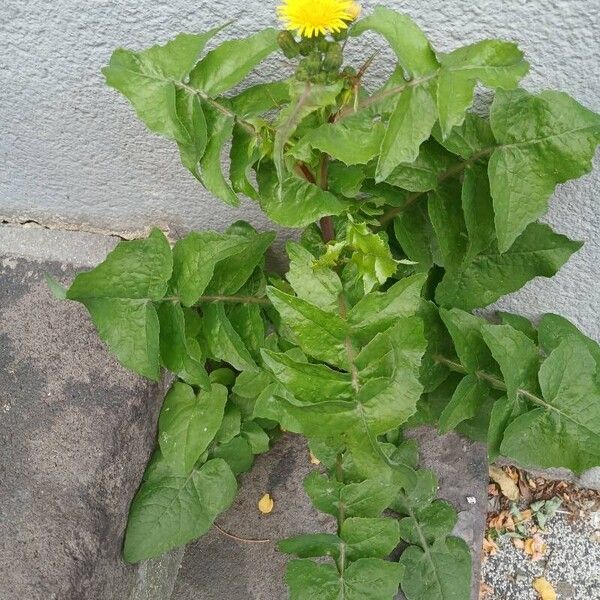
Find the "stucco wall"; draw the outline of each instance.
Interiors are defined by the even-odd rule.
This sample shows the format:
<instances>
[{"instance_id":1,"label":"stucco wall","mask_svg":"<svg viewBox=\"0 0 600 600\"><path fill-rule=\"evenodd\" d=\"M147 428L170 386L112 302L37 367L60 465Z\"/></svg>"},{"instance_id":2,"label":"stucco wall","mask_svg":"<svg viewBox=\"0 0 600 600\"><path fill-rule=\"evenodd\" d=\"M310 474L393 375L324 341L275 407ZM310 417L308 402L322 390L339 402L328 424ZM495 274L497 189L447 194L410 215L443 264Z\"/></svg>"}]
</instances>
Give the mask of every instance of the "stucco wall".
<instances>
[{"instance_id":1,"label":"stucco wall","mask_svg":"<svg viewBox=\"0 0 600 600\"><path fill-rule=\"evenodd\" d=\"M236 21L222 37L247 34L275 21L274 12L275 1L198 0L5 0L0 21L0 220L34 220L47 225L69 225L130 235L156 223L179 235L190 229L219 228L242 216L264 229L270 226L250 201L233 210L213 199L180 167L175 146L145 131L121 96L104 86L100 71L116 45L139 48L166 40L180 31L200 31L236 17ZM599 51L600 5L597 0L410 0L387 0L387 4L411 14L426 31L437 49L446 50L487 37L500 37L517 41L526 52L533 68L525 83L529 89L559 88L568 92L589 108L600 111L600 72ZM585 249L579 252L553 281L537 280L502 305L532 315L555 310L576 321L593 336L600 337L600 286L597 282L600 262L600 214L596 198L600 191L600 168L594 174L560 189L547 219L560 231L587 242ZM373 69L374 76L388 70L392 62L388 55L383 55ZM275 59L269 66L273 70L284 66ZM376 3L369 0L363 2L366 12Z\"/></svg>"}]
</instances>

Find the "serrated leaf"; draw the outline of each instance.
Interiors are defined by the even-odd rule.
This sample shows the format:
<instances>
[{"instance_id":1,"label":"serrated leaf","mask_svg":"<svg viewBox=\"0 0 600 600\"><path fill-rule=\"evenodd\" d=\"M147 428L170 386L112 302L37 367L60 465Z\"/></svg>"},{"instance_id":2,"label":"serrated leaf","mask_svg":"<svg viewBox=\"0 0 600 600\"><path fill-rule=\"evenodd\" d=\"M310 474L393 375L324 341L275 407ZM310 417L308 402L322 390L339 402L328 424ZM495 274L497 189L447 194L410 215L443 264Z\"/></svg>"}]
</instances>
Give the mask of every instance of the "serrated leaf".
<instances>
[{"instance_id":1,"label":"serrated leaf","mask_svg":"<svg viewBox=\"0 0 600 600\"><path fill-rule=\"evenodd\" d=\"M140 52L119 49L113 52L108 66L103 69L107 84L119 91L129 99L139 117L149 129L187 146L191 143L190 134L178 116L176 97L176 81L182 81L187 76L205 45L221 28L215 28L204 34L195 35L189 34L181 34L163 46L155 46Z\"/></svg>"},{"instance_id":2,"label":"serrated leaf","mask_svg":"<svg viewBox=\"0 0 600 600\"><path fill-rule=\"evenodd\" d=\"M208 133L206 120L200 99L197 95L193 94L186 90L178 89L176 93L176 107L177 115L182 125L188 133L189 139L189 143L178 142L180 154L181 162L196 178L200 178L200 174L198 168L207 146L208 140Z\"/></svg>"},{"instance_id":3,"label":"serrated leaf","mask_svg":"<svg viewBox=\"0 0 600 600\"><path fill-rule=\"evenodd\" d=\"M273 241L274 233L254 234L248 232L243 235L227 233L223 234L212 232L195 233L195 231L177 242L173 251L173 276L171 284L175 292L181 299L184 306L193 306L204 292L230 295L238 291L251 275L256 267L262 260L266 249Z\"/></svg>"},{"instance_id":4,"label":"serrated leaf","mask_svg":"<svg viewBox=\"0 0 600 600\"><path fill-rule=\"evenodd\" d=\"M475 416L488 395L488 387L486 383L473 374L467 374L461 381L457 387L450 401L444 409L439 419L439 429L441 433L445 433L455 428L458 424Z\"/></svg>"},{"instance_id":5,"label":"serrated leaf","mask_svg":"<svg viewBox=\"0 0 600 600\"><path fill-rule=\"evenodd\" d=\"M159 377L159 324L156 310L152 302L159 300L165 295L173 264L170 246L162 232L155 228L147 239L119 243L101 264L90 271L78 274L66 294L67 299L76 300L84 304L89 312L101 338L124 366L156 381Z\"/></svg>"},{"instance_id":6,"label":"serrated leaf","mask_svg":"<svg viewBox=\"0 0 600 600\"><path fill-rule=\"evenodd\" d=\"M203 307L202 335L207 347L207 351L212 358L226 361L238 370L256 370L257 366L243 340L235 330L228 318L222 303L214 303Z\"/></svg>"},{"instance_id":7,"label":"serrated leaf","mask_svg":"<svg viewBox=\"0 0 600 600\"><path fill-rule=\"evenodd\" d=\"M411 516L401 519L399 523L400 531L400 536L408 543L422 546L422 544L433 545L436 541L444 539L451 533L457 521L457 513L453 506L446 502L441 500L435 500L428 506L418 511L416 515Z\"/></svg>"},{"instance_id":8,"label":"serrated leaf","mask_svg":"<svg viewBox=\"0 0 600 600\"><path fill-rule=\"evenodd\" d=\"M368 342L379 332L383 332L390 327L400 318L414 316L419 309L421 302L421 291L426 280L426 274L418 274L401 279L384 292L373 292L363 297L348 313L348 322L352 329L352 336L361 344Z\"/></svg>"},{"instance_id":9,"label":"serrated leaf","mask_svg":"<svg viewBox=\"0 0 600 600\"><path fill-rule=\"evenodd\" d=\"M436 190L429 193L428 202L429 217L436 235L442 265L449 271L454 271L458 269L464 260L467 249L467 231L461 203L461 187L459 182L455 180L447 180L439 186Z\"/></svg>"},{"instance_id":10,"label":"serrated leaf","mask_svg":"<svg viewBox=\"0 0 600 600\"><path fill-rule=\"evenodd\" d=\"M156 307L160 326L160 355L162 364L173 373L188 383L205 387L209 387L209 380L202 359L202 355L195 350L195 340L189 340L184 311L179 303L163 302Z\"/></svg>"},{"instance_id":11,"label":"serrated leaf","mask_svg":"<svg viewBox=\"0 0 600 600\"><path fill-rule=\"evenodd\" d=\"M243 39L226 41L210 52L197 64L190 74L189 86L201 90L209 96L216 96L232 88L244 79L256 65L277 49L277 30L269 28Z\"/></svg>"},{"instance_id":12,"label":"serrated leaf","mask_svg":"<svg viewBox=\"0 0 600 600\"><path fill-rule=\"evenodd\" d=\"M495 240L494 217L493 206L489 186L487 171L482 165L474 164L465 169L461 197L464 220L468 237L465 260L467 263L479 254L487 250Z\"/></svg>"},{"instance_id":13,"label":"serrated leaf","mask_svg":"<svg viewBox=\"0 0 600 600\"><path fill-rule=\"evenodd\" d=\"M285 323L291 328L298 340L300 347L307 353L316 358L337 366L343 368L348 366L345 343L347 329L347 325L338 315L324 311L313 304L285 293L273 287L269 287L266 293Z\"/></svg>"},{"instance_id":14,"label":"serrated leaf","mask_svg":"<svg viewBox=\"0 0 600 600\"><path fill-rule=\"evenodd\" d=\"M223 460L215 459L207 462L201 468L193 470L190 475L183 477L169 474L165 469L159 470L156 475L142 484L131 505L123 552L124 559L131 564L163 554L171 549L185 544L201 536L209 530L217 516L229 507L233 500L237 489L237 483L231 470Z\"/></svg>"},{"instance_id":15,"label":"serrated leaf","mask_svg":"<svg viewBox=\"0 0 600 600\"><path fill-rule=\"evenodd\" d=\"M539 373L539 380L543 399L535 402L538 407L518 417L507 427L501 447L501 453L525 464L544 468L562 466L579 473L600 463L600 387L597 376L597 364L583 342L572 337L563 341L543 363Z\"/></svg>"},{"instance_id":16,"label":"serrated leaf","mask_svg":"<svg viewBox=\"0 0 600 600\"><path fill-rule=\"evenodd\" d=\"M402 555L400 559L400 565L404 567L404 576L401 583L402 589L408 600L464 600L470 597L471 591L471 557L468 546L462 539L450 537L445 542L425 551L413 546L409 547Z\"/></svg>"},{"instance_id":17,"label":"serrated leaf","mask_svg":"<svg viewBox=\"0 0 600 600\"><path fill-rule=\"evenodd\" d=\"M353 165L366 164L379 154L380 147L385 134L385 126L380 122L374 122L372 114L368 111L360 111L334 123L325 123L311 130L300 139L292 150L292 154L300 159L309 155L311 150L315 149L325 153L348 166Z\"/></svg>"},{"instance_id":18,"label":"serrated leaf","mask_svg":"<svg viewBox=\"0 0 600 600\"><path fill-rule=\"evenodd\" d=\"M223 386L216 384L212 386L210 391L200 391L197 396L191 387L181 382L176 382L172 387L165 398L159 419L159 442L163 457L172 465L175 472L181 472L186 475L192 471L194 465L213 439L221 424L227 396L227 389Z\"/></svg>"},{"instance_id":19,"label":"serrated leaf","mask_svg":"<svg viewBox=\"0 0 600 600\"><path fill-rule=\"evenodd\" d=\"M501 146L494 150L489 162L489 171L491 191L494 202L495 222L500 252L507 251L527 225L546 212L548 200L557 185L589 172L596 147L600 140L600 116L586 109L565 93L550 91L543 92L536 96L521 90L515 90L510 92L498 91L492 106L490 119L495 138Z\"/></svg>"},{"instance_id":20,"label":"serrated leaf","mask_svg":"<svg viewBox=\"0 0 600 600\"><path fill-rule=\"evenodd\" d=\"M417 159L421 144L429 138L433 127L437 119L437 112L434 96L434 88L427 84L409 87L401 93L386 128L386 132L382 142L375 177L376 181L385 181L400 163L411 163Z\"/></svg>"},{"instance_id":21,"label":"serrated leaf","mask_svg":"<svg viewBox=\"0 0 600 600\"><path fill-rule=\"evenodd\" d=\"M274 108L278 108L289 102L290 98L289 81L276 81L265 83L257 84L247 88L235 96L228 98L231 108L235 114L243 118L257 116Z\"/></svg>"},{"instance_id":22,"label":"serrated leaf","mask_svg":"<svg viewBox=\"0 0 600 600\"><path fill-rule=\"evenodd\" d=\"M418 155L415 161L411 163L402 163L395 168L386 180L388 184L413 192L424 192L437 188L439 176L458 164L457 159L432 139L422 144Z\"/></svg>"},{"instance_id":23,"label":"serrated leaf","mask_svg":"<svg viewBox=\"0 0 600 600\"><path fill-rule=\"evenodd\" d=\"M477 81L490 88L514 89L521 78L528 73L529 66L523 58L523 54L514 43L497 40L485 40L458 49L440 56L441 69L438 78L438 90L437 99L441 131L444 138L449 135L453 127L462 124L466 111L472 104L474 91Z\"/></svg>"},{"instance_id":24,"label":"serrated leaf","mask_svg":"<svg viewBox=\"0 0 600 600\"><path fill-rule=\"evenodd\" d=\"M285 580L289 588L290 600L311 600L315 598L323 600L392 600L397 590L402 571L397 564L388 562L378 559L361 559L347 566L342 576L332 565L321 565L307 559L289 561L286 571Z\"/></svg>"},{"instance_id":25,"label":"serrated leaf","mask_svg":"<svg viewBox=\"0 0 600 600\"><path fill-rule=\"evenodd\" d=\"M550 353L559 346L562 341L568 337L573 337L582 342L600 367L600 347L597 342L586 336L573 324L563 317L555 314L547 313L542 316L538 326L538 330L540 345L546 353Z\"/></svg>"},{"instance_id":26,"label":"serrated leaf","mask_svg":"<svg viewBox=\"0 0 600 600\"><path fill-rule=\"evenodd\" d=\"M330 556L336 558L339 554L340 545L344 542L336 535L319 533L317 534L308 534L300 535L284 539L277 543L277 549L281 552L288 554L293 554L301 558L310 558L324 556Z\"/></svg>"},{"instance_id":27,"label":"serrated leaf","mask_svg":"<svg viewBox=\"0 0 600 600\"><path fill-rule=\"evenodd\" d=\"M199 163L199 177L204 187L224 202L232 206L239 206L239 199L226 179L222 169L222 156L225 145L232 136L235 118L218 110L214 106L204 103L203 107L206 120L209 137L204 154Z\"/></svg>"},{"instance_id":28,"label":"serrated leaf","mask_svg":"<svg viewBox=\"0 0 600 600\"><path fill-rule=\"evenodd\" d=\"M351 35L356 36L363 34L366 30L373 30L385 37L397 56L399 62L407 73L417 77L435 71L439 66L435 54L421 29L407 16L385 7L379 6L374 9L372 14L356 23L351 30Z\"/></svg>"},{"instance_id":29,"label":"serrated leaf","mask_svg":"<svg viewBox=\"0 0 600 600\"><path fill-rule=\"evenodd\" d=\"M487 322L479 317L455 308L449 310L441 308L439 314L450 334L454 343L456 352L462 365L471 373L482 370L493 370L494 362L489 348L482 337L481 328Z\"/></svg>"},{"instance_id":30,"label":"serrated leaf","mask_svg":"<svg viewBox=\"0 0 600 600\"><path fill-rule=\"evenodd\" d=\"M288 175L279 184L273 166L265 162L257 173L260 195L260 205L267 216L276 223L285 227L304 227L318 220L323 216L338 215L348 208L349 204L347 199L342 199L312 183L293 174Z\"/></svg>"},{"instance_id":31,"label":"serrated leaf","mask_svg":"<svg viewBox=\"0 0 600 600\"><path fill-rule=\"evenodd\" d=\"M490 349L494 358L500 366L507 389L508 399L515 399L521 390L535 394L539 388L537 379L540 362L539 350L532 340L521 332L507 325L496 325L486 324L481 327L481 331L484 340Z\"/></svg>"},{"instance_id":32,"label":"serrated leaf","mask_svg":"<svg viewBox=\"0 0 600 600\"><path fill-rule=\"evenodd\" d=\"M286 277L299 298L303 299L327 311L337 311L339 306L339 297L342 292L342 286L339 276L331 269L317 265L315 256L295 242L287 242L286 250L290 260L290 266Z\"/></svg>"},{"instance_id":33,"label":"serrated leaf","mask_svg":"<svg viewBox=\"0 0 600 600\"><path fill-rule=\"evenodd\" d=\"M349 560L372 557L377 558L386 558L396 547L400 541L399 525L396 519L380 517L366 518L362 516L344 519L340 531L340 536L347 547L347 555Z\"/></svg>"},{"instance_id":34,"label":"serrated leaf","mask_svg":"<svg viewBox=\"0 0 600 600\"><path fill-rule=\"evenodd\" d=\"M436 300L443 306L454 306L467 310L489 305L503 295L517 290L530 280L537 276L552 277L575 251L580 249L582 244L556 233L547 225L532 222L505 253L501 254L494 244L487 250L479 254L468 264L455 271L446 273L436 290Z\"/></svg>"}]
</instances>

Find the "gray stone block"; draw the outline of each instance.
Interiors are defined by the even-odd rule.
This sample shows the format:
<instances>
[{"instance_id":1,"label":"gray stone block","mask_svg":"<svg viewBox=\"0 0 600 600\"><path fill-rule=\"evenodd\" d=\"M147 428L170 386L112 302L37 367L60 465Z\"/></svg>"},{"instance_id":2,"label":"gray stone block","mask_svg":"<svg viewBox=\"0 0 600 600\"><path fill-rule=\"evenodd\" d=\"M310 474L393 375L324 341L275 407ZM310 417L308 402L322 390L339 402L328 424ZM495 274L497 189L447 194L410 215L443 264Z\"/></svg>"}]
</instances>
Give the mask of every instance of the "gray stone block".
<instances>
[{"instance_id":1,"label":"gray stone block","mask_svg":"<svg viewBox=\"0 0 600 600\"><path fill-rule=\"evenodd\" d=\"M302 487L302 480L314 466L310 465L307 447L300 436L285 435L268 454L259 457L252 471L242 477L240 494L228 512L216 521L222 529L240 538L272 540L266 544L235 540L215 529L196 543L188 546L174 590L173 600L284 600L287 594L283 579L286 557L277 552L274 542L284 537L302 533L335 531L334 519L313 509ZM410 433L420 442L422 467L433 468L440 477L440 497L452 502L459 512L459 520L454 534L462 536L472 549L474 560L473 600L478 598L480 558L487 502L487 465L485 448L451 433L441 437L432 429L422 428ZM275 500L274 512L262 516L257 509L257 501L268 491Z\"/></svg>"},{"instance_id":2,"label":"gray stone block","mask_svg":"<svg viewBox=\"0 0 600 600\"><path fill-rule=\"evenodd\" d=\"M99 339L83 306L53 299L43 278L46 272L65 282L70 281L77 268L98 262L116 242L114 238L70 232L0 227L0 599L5 600L119 600L127 598L135 586L148 584L139 567L127 566L119 555L128 510L154 443L154 431L164 390L132 375L116 363Z\"/></svg>"}]
</instances>

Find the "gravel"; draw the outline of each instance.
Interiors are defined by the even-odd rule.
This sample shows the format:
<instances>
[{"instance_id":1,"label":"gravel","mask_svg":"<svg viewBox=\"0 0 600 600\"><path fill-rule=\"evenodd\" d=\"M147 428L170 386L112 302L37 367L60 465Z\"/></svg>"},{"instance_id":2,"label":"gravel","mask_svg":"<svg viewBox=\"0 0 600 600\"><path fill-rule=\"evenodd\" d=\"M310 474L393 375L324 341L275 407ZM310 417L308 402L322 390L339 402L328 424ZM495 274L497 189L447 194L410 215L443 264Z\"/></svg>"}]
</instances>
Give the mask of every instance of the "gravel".
<instances>
[{"instance_id":1,"label":"gravel","mask_svg":"<svg viewBox=\"0 0 600 600\"><path fill-rule=\"evenodd\" d=\"M499 551L496 555L487 557L482 566L482 581L492 589L484 600L538 600L539 596L533 588L534 579L544 576L555 588L558 600L600 600L600 513L596 512L571 524L568 515L556 514L547 525L547 533L543 536L548 547L544 561L533 562L523 551L516 548L508 536L504 536L498 541Z\"/></svg>"}]
</instances>

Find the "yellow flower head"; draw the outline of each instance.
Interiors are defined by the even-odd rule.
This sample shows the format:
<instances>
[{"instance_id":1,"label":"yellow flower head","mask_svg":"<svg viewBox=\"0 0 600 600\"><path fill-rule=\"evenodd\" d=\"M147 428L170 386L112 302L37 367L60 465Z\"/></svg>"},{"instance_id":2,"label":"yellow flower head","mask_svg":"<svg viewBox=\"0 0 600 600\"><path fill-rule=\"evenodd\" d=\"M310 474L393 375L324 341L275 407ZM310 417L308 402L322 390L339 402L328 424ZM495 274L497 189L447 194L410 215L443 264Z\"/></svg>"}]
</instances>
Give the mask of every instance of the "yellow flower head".
<instances>
[{"instance_id":1,"label":"yellow flower head","mask_svg":"<svg viewBox=\"0 0 600 600\"><path fill-rule=\"evenodd\" d=\"M353 0L283 0L283 4L278 7L277 11L279 16L282 20L286 29L296 31L301 35L308 38L342 30L347 28L349 23L356 19L360 13L360 6Z\"/></svg>"}]
</instances>

